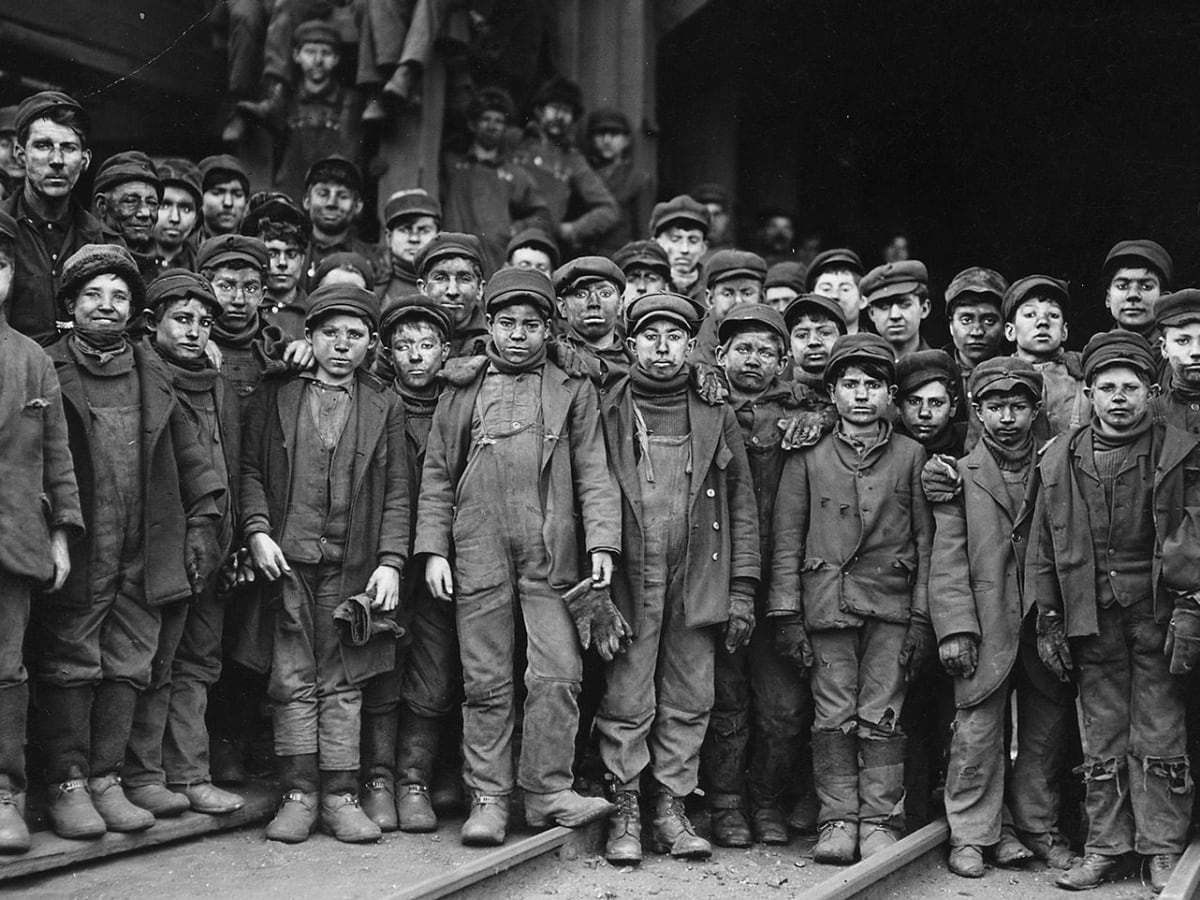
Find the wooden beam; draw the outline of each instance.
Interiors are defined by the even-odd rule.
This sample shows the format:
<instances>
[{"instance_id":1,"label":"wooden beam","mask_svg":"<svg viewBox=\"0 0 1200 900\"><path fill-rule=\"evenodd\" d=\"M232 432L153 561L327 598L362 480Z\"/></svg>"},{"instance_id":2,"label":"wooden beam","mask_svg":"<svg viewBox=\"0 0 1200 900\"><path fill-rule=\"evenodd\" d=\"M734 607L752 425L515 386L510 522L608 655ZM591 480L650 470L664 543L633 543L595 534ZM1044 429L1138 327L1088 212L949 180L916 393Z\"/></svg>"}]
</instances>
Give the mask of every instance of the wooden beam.
<instances>
[{"instance_id":1,"label":"wooden beam","mask_svg":"<svg viewBox=\"0 0 1200 900\"><path fill-rule=\"evenodd\" d=\"M1193 839L1180 860L1166 886L1159 896L1163 900L1192 900L1200 895L1200 836Z\"/></svg>"},{"instance_id":2,"label":"wooden beam","mask_svg":"<svg viewBox=\"0 0 1200 900\"><path fill-rule=\"evenodd\" d=\"M800 900L849 900L869 888L876 886L886 878L930 852L935 851L948 841L949 831L947 819L941 818L902 839L888 849L845 869L815 886L803 891L799 896Z\"/></svg>"}]
</instances>

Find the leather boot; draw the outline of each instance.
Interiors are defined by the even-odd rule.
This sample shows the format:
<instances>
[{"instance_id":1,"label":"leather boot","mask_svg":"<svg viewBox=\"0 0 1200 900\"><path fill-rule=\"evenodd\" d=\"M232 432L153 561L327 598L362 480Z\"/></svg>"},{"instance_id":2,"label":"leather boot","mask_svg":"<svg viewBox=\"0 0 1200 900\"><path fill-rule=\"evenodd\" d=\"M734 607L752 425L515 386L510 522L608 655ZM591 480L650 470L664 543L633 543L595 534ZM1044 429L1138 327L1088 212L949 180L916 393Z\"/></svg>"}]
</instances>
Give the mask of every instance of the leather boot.
<instances>
[{"instance_id":1,"label":"leather boot","mask_svg":"<svg viewBox=\"0 0 1200 900\"><path fill-rule=\"evenodd\" d=\"M615 808L609 818L609 831L604 854L608 862L615 864L636 864L642 861L641 830L641 815L638 792L634 791L616 791L613 797Z\"/></svg>"},{"instance_id":2,"label":"leather boot","mask_svg":"<svg viewBox=\"0 0 1200 900\"><path fill-rule=\"evenodd\" d=\"M275 841L293 844L306 841L316 826L318 815L318 793L289 790L283 796L277 813L266 829L266 839Z\"/></svg>"},{"instance_id":3,"label":"leather boot","mask_svg":"<svg viewBox=\"0 0 1200 900\"><path fill-rule=\"evenodd\" d=\"M0 853L6 854L23 853L30 849L30 835L25 819L25 793L14 793L6 790L0 792Z\"/></svg>"},{"instance_id":4,"label":"leather boot","mask_svg":"<svg viewBox=\"0 0 1200 900\"><path fill-rule=\"evenodd\" d=\"M131 803L151 813L156 818L167 818L176 817L192 808L186 796L170 790L163 784L157 782L125 788L125 794Z\"/></svg>"},{"instance_id":5,"label":"leather boot","mask_svg":"<svg viewBox=\"0 0 1200 900\"><path fill-rule=\"evenodd\" d=\"M539 794L525 793L524 798L526 821L531 828L544 828L552 823L566 827L575 828L604 818L614 811L615 807L602 797L585 797L570 789L547 794Z\"/></svg>"},{"instance_id":6,"label":"leather boot","mask_svg":"<svg viewBox=\"0 0 1200 900\"><path fill-rule=\"evenodd\" d=\"M473 795L471 809L468 817L461 828L461 841L465 846L497 846L502 845L506 837L509 812L509 795L490 795L477 793Z\"/></svg>"},{"instance_id":7,"label":"leather boot","mask_svg":"<svg viewBox=\"0 0 1200 900\"><path fill-rule=\"evenodd\" d=\"M322 795L319 818L321 829L344 843L366 843L378 841L382 834L380 827L364 813L355 794L351 792Z\"/></svg>"},{"instance_id":8,"label":"leather boot","mask_svg":"<svg viewBox=\"0 0 1200 900\"><path fill-rule=\"evenodd\" d=\"M697 835L691 822L687 817L683 799L675 796L663 787L658 793L655 799L655 808L653 820L653 851L660 854L669 853L673 858L705 859L712 855L712 848L709 842Z\"/></svg>"},{"instance_id":9,"label":"leather boot","mask_svg":"<svg viewBox=\"0 0 1200 900\"><path fill-rule=\"evenodd\" d=\"M1012 827L1007 825L1002 827L1000 840L993 849L993 857L997 866L1010 866L1025 862L1033 858L1033 852L1020 841Z\"/></svg>"},{"instance_id":10,"label":"leather boot","mask_svg":"<svg viewBox=\"0 0 1200 900\"><path fill-rule=\"evenodd\" d=\"M744 811L742 798L735 794L713 794L708 796L708 805L710 812L710 832L713 842L719 846L733 848L743 848L751 846L752 838L750 827Z\"/></svg>"},{"instance_id":11,"label":"leather boot","mask_svg":"<svg viewBox=\"0 0 1200 900\"><path fill-rule=\"evenodd\" d=\"M859 774L859 854L861 859L866 859L896 843L902 834L904 821L904 796L905 737L893 736L882 740L859 739L858 746L861 763Z\"/></svg>"},{"instance_id":12,"label":"leather boot","mask_svg":"<svg viewBox=\"0 0 1200 900\"><path fill-rule=\"evenodd\" d=\"M87 783L77 768L73 768L70 774L75 776L50 788L50 800L47 810L53 831L60 837L68 839L92 839L101 837L108 831L105 821L94 807Z\"/></svg>"},{"instance_id":13,"label":"leather boot","mask_svg":"<svg viewBox=\"0 0 1200 900\"><path fill-rule=\"evenodd\" d=\"M951 872L961 877L968 878L982 878L985 872L982 849L976 845L963 845L950 848L948 860L948 866Z\"/></svg>"},{"instance_id":14,"label":"leather boot","mask_svg":"<svg viewBox=\"0 0 1200 900\"><path fill-rule=\"evenodd\" d=\"M820 804L818 839L813 857L816 862L846 865L854 862L858 839L859 769L856 736L838 731L814 731L811 741L815 791Z\"/></svg>"},{"instance_id":15,"label":"leather boot","mask_svg":"<svg viewBox=\"0 0 1200 900\"><path fill-rule=\"evenodd\" d=\"M431 832L437 830L438 820L430 798L429 784L432 777L442 720L417 715L401 704L396 741L397 795L396 806L399 830L410 833Z\"/></svg>"},{"instance_id":16,"label":"leather boot","mask_svg":"<svg viewBox=\"0 0 1200 900\"><path fill-rule=\"evenodd\" d=\"M97 777L89 777L88 782L88 789L91 795L94 808L103 820L108 831L123 833L141 831L152 827L155 823L155 816L148 811L130 802L125 793L119 777L114 772Z\"/></svg>"},{"instance_id":17,"label":"leather boot","mask_svg":"<svg viewBox=\"0 0 1200 900\"><path fill-rule=\"evenodd\" d=\"M819 825L818 840L813 852L813 858L815 862L838 865L849 865L854 863L858 842L858 823L850 820L829 820Z\"/></svg>"},{"instance_id":18,"label":"leather boot","mask_svg":"<svg viewBox=\"0 0 1200 900\"><path fill-rule=\"evenodd\" d=\"M290 91L286 82L271 77L264 86L264 98L259 101L242 101L237 104L237 111L261 123L275 134L282 135L286 130L286 117Z\"/></svg>"},{"instance_id":19,"label":"leather boot","mask_svg":"<svg viewBox=\"0 0 1200 900\"><path fill-rule=\"evenodd\" d=\"M436 831L438 826L438 820L430 799L429 788L422 784L403 784L398 786L398 796L396 800L396 807L399 830L408 833L426 833Z\"/></svg>"},{"instance_id":20,"label":"leather boot","mask_svg":"<svg viewBox=\"0 0 1200 900\"><path fill-rule=\"evenodd\" d=\"M399 827L395 789L394 784L384 777L376 777L362 786L360 796L362 812L383 832L395 832Z\"/></svg>"},{"instance_id":21,"label":"leather boot","mask_svg":"<svg viewBox=\"0 0 1200 900\"><path fill-rule=\"evenodd\" d=\"M770 845L785 845L790 841L785 820L782 812L777 805L771 805L756 805L752 807L750 820L751 828L755 841Z\"/></svg>"},{"instance_id":22,"label":"leather boot","mask_svg":"<svg viewBox=\"0 0 1200 900\"><path fill-rule=\"evenodd\" d=\"M241 809L245 806L245 799L241 795L221 789L210 782L198 782L193 784L182 786L178 789L187 801L193 811L213 815L226 815Z\"/></svg>"},{"instance_id":23,"label":"leather boot","mask_svg":"<svg viewBox=\"0 0 1200 900\"><path fill-rule=\"evenodd\" d=\"M395 781L395 771L397 752L397 711L392 711L380 713L364 713L362 717L361 740L361 757L364 781L359 794L363 813L384 832L394 832L398 827Z\"/></svg>"},{"instance_id":24,"label":"leather boot","mask_svg":"<svg viewBox=\"0 0 1200 900\"><path fill-rule=\"evenodd\" d=\"M1124 856L1110 856L1097 853L1088 853L1055 880L1056 885L1069 890L1085 890L1093 888L1106 881L1112 881L1124 875L1126 871L1126 864Z\"/></svg>"}]
</instances>

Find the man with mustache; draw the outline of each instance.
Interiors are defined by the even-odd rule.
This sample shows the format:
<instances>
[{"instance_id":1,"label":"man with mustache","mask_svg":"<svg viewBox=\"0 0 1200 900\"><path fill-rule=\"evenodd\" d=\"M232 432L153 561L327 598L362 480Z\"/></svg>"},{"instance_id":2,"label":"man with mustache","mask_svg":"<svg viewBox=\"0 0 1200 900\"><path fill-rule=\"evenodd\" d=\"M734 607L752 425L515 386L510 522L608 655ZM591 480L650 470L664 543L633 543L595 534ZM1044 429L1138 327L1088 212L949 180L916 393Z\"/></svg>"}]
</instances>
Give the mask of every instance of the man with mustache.
<instances>
[{"instance_id":1,"label":"man with mustache","mask_svg":"<svg viewBox=\"0 0 1200 900\"><path fill-rule=\"evenodd\" d=\"M134 149L111 156L97 171L93 189L93 211L100 220L120 235L122 241L132 254L144 279L154 276L156 267L153 255L154 235L163 188L153 163L145 153Z\"/></svg>"}]
</instances>

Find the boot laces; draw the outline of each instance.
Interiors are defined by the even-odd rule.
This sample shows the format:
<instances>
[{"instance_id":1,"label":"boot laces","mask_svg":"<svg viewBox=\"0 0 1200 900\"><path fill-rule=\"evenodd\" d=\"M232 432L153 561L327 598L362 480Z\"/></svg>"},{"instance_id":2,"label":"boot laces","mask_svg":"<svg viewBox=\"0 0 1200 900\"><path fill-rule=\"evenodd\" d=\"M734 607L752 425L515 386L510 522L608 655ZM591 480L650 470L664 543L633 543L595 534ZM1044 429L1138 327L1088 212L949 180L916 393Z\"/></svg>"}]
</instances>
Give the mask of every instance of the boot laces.
<instances>
[{"instance_id":1,"label":"boot laces","mask_svg":"<svg viewBox=\"0 0 1200 900\"><path fill-rule=\"evenodd\" d=\"M694 836L695 834L694 827L687 816L684 802L682 798L676 797L672 797L668 807L668 815L676 819L679 826L687 833Z\"/></svg>"},{"instance_id":2,"label":"boot laces","mask_svg":"<svg viewBox=\"0 0 1200 900\"><path fill-rule=\"evenodd\" d=\"M616 812L619 816L628 818L633 817L638 815L638 799L637 794L631 791L618 791L614 797L614 801L617 808Z\"/></svg>"}]
</instances>

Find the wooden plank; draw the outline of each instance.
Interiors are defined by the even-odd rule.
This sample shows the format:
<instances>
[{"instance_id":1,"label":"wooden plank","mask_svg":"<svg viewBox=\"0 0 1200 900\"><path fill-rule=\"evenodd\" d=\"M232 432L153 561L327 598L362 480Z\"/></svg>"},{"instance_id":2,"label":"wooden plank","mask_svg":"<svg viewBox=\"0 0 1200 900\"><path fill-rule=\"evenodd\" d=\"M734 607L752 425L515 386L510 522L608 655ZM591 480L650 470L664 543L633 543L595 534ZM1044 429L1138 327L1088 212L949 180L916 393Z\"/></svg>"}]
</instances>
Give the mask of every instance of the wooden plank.
<instances>
[{"instance_id":1,"label":"wooden plank","mask_svg":"<svg viewBox=\"0 0 1200 900\"><path fill-rule=\"evenodd\" d=\"M1163 900L1193 900L1200 895L1200 837L1195 837L1192 841L1177 865L1167 885L1159 896Z\"/></svg>"},{"instance_id":2,"label":"wooden plank","mask_svg":"<svg viewBox=\"0 0 1200 900\"><path fill-rule=\"evenodd\" d=\"M947 842L950 834L946 818L941 818L902 839L890 848L850 867L799 894L800 900L847 900L854 897Z\"/></svg>"}]
</instances>

